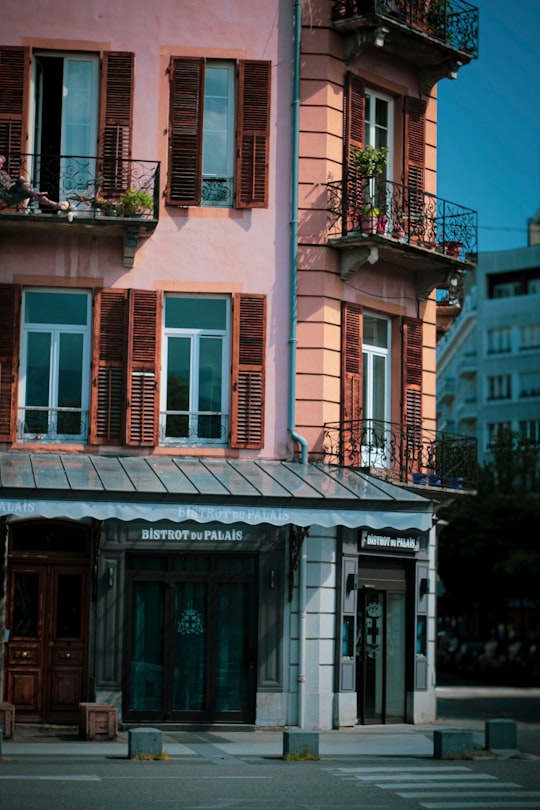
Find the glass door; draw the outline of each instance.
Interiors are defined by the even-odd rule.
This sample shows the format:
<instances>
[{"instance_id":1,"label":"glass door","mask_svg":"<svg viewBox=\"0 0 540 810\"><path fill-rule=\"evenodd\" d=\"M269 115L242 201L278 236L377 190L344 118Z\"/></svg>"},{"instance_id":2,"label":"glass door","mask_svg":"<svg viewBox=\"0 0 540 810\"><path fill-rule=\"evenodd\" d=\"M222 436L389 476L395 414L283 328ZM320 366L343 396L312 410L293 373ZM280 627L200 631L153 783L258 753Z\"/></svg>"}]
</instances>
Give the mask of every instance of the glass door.
<instances>
[{"instance_id":1,"label":"glass door","mask_svg":"<svg viewBox=\"0 0 540 810\"><path fill-rule=\"evenodd\" d=\"M372 724L391 722L403 722L405 718L405 633L406 629L405 593L395 593L366 587L359 590L358 599L356 667L358 705L358 715L361 723Z\"/></svg>"},{"instance_id":2,"label":"glass door","mask_svg":"<svg viewBox=\"0 0 540 810\"><path fill-rule=\"evenodd\" d=\"M256 613L255 558L219 555L171 555L160 560L161 571L150 571L151 557L145 563L141 554L127 563L137 569L127 573L131 583L128 599L128 616L131 616L129 666L129 692L125 718L131 721L155 720L253 722L255 687Z\"/></svg>"}]
</instances>

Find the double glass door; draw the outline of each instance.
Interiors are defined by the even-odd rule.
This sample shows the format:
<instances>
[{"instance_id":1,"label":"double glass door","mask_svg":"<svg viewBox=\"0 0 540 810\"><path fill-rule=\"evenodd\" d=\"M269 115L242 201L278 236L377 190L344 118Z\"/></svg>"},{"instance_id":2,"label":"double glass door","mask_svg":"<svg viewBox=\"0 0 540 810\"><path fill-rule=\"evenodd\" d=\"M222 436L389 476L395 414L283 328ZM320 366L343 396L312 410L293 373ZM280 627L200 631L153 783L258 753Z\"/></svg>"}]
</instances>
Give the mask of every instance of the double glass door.
<instances>
[{"instance_id":1,"label":"double glass door","mask_svg":"<svg viewBox=\"0 0 540 810\"><path fill-rule=\"evenodd\" d=\"M406 626L405 593L388 591L370 587L362 587L358 593L357 638L356 651L356 668L359 721L364 724L374 724L392 722L403 722L405 718L405 674Z\"/></svg>"},{"instance_id":2,"label":"double glass door","mask_svg":"<svg viewBox=\"0 0 540 810\"><path fill-rule=\"evenodd\" d=\"M130 632L127 717L134 720L168 721L173 720L252 722L255 687L255 622L256 610L254 581L256 577L255 558L242 556L172 555L166 558L132 558L128 564ZM139 566L157 565L163 570L154 572L138 570Z\"/></svg>"}]
</instances>

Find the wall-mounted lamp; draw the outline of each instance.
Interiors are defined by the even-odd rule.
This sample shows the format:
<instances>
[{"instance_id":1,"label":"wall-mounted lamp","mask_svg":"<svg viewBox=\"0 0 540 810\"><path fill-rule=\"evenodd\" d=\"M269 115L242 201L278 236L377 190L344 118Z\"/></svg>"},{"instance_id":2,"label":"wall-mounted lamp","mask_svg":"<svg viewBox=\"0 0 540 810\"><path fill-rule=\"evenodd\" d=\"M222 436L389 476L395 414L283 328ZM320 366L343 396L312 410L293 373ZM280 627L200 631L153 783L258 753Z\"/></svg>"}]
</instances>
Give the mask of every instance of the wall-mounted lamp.
<instances>
[{"instance_id":1,"label":"wall-mounted lamp","mask_svg":"<svg viewBox=\"0 0 540 810\"><path fill-rule=\"evenodd\" d=\"M111 565L108 569L108 583L109 587L112 587L114 583L114 569Z\"/></svg>"},{"instance_id":2,"label":"wall-mounted lamp","mask_svg":"<svg viewBox=\"0 0 540 810\"><path fill-rule=\"evenodd\" d=\"M275 590L275 570L271 569L269 573L269 589L273 590L274 588Z\"/></svg>"},{"instance_id":3,"label":"wall-mounted lamp","mask_svg":"<svg viewBox=\"0 0 540 810\"><path fill-rule=\"evenodd\" d=\"M419 588L419 592L421 599L430 593L429 583L429 579L427 578L422 578L420 579Z\"/></svg>"},{"instance_id":4,"label":"wall-mounted lamp","mask_svg":"<svg viewBox=\"0 0 540 810\"><path fill-rule=\"evenodd\" d=\"M347 576L346 584L346 588L347 594L354 590L358 589L358 573L349 573Z\"/></svg>"}]
</instances>

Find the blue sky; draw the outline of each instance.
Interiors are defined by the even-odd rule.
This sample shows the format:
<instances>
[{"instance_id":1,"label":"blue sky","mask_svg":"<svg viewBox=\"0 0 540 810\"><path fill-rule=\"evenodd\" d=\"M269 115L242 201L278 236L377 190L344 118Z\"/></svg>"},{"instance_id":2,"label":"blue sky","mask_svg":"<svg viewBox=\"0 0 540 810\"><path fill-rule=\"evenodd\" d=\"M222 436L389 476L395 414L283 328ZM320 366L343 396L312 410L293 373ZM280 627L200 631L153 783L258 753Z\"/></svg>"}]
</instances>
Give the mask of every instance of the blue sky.
<instances>
[{"instance_id":1,"label":"blue sky","mask_svg":"<svg viewBox=\"0 0 540 810\"><path fill-rule=\"evenodd\" d=\"M479 224L479 251L484 252L526 247L527 241L527 222L540 208L540 0L472 0L480 15L479 58L461 69L456 80L442 79L438 85L438 196L477 211Z\"/></svg>"}]
</instances>

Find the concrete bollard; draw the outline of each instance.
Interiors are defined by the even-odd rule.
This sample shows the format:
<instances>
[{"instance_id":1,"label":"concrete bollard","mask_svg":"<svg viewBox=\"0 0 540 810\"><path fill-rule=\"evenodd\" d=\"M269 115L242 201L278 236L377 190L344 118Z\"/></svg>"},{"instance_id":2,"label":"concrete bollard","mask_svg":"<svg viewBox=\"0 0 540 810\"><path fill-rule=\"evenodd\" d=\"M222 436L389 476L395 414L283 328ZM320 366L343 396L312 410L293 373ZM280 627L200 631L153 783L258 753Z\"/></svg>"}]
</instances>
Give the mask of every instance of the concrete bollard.
<instances>
[{"instance_id":1,"label":"concrete bollard","mask_svg":"<svg viewBox=\"0 0 540 810\"><path fill-rule=\"evenodd\" d=\"M511 719L492 719L485 722L485 745L486 749L517 749L517 743L516 722Z\"/></svg>"},{"instance_id":2,"label":"concrete bollard","mask_svg":"<svg viewBox=\"0 0 540 810\"><path fill-rule=\"evenodd\" d=\"M149 727L140 727L128 731L128 757L132 759L139 756L141 757L148 756L154 757L163 755L163 734L161 730Z\"/></svg>"},{"instance_id":3,"label":"concrete bollard","mask_svg":"<svg viewBox=\"0 0 540 810\"><path fill-rule=\"evenodd\" d=\"M465 755L474 751L477 747L474 742L473 733L463 729L449 729L435 730L433 739L434 745L434 758L438 759L461 758Z\"/></svg>"},{"instance_id":4,"label":"concrete bollard","mask_svg":"<svg viewBox=\"0 0 540 810\"><path fill-rule=\"evenodd\" d=\"M290 729L283 732L283 756L292 755L319 757L319 733L315 731L306 731L302 729Z\"/></svg>"}]
</instances>

